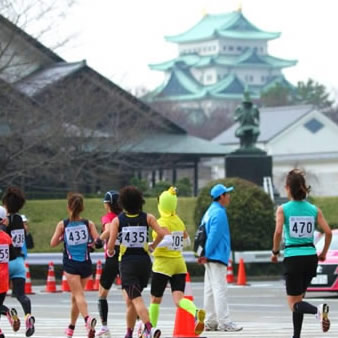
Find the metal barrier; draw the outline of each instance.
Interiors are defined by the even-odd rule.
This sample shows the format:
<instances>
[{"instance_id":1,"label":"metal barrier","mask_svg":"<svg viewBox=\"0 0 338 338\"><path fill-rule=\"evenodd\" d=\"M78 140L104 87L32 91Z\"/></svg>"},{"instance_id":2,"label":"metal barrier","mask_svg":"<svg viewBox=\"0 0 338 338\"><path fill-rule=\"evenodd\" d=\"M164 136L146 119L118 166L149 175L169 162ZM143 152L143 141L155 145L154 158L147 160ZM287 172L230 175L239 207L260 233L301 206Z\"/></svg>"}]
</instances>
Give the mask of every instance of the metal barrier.
<instances>
[{"instance_id":1,"label":"metal barrier","mask_svg":"<svg viewBox=\"0 0 338 338\"><path fill-rule=\"evenodd\" d=\"M271 251L244 251L242 252L234 252L234 263L238 263L241 257L245 263L270 263ZM61 251L60 253L29 253L26 260L29 265L48 265L48 263L52 261L56 265L62 265L62 255ZM183 254L186 262L191 263L196 263L197 259L195 256L193 251L184 251ZM95 252L91 253L91 257L93 264L96 264L98 260L104 261L104 252ZM282 257L282 251L281 254Z\"/></svg>"}]
</instances>

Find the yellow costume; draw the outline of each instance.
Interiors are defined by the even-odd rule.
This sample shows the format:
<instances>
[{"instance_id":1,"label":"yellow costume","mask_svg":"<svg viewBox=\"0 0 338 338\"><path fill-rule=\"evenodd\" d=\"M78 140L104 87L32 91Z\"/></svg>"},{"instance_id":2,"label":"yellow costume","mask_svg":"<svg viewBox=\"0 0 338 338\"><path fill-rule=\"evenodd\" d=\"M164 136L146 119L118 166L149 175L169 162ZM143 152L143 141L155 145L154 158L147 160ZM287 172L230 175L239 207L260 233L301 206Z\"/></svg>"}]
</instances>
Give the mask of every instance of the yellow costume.
<instances>
[{"instance_id":1,"label":"yellow costume","mask_svg":"<svg viewBox=\"0 0 338 338\"><path fill-rule=\"evenodd\" d=\"M173 237L173 244L170 248L166 247L157 247L153 253L154 259L152 271L170 276L178 274L183 274L187 272L186 264L182 255L185 226L183 222L176 213L177 201L176 190L172 187L168 190L163 192L159 198L158 208L160 215L158 222L160 226L168 229ZM154 240L156 238L157 234L153 231L152 235Z\"/></svg>"}]
</instances>

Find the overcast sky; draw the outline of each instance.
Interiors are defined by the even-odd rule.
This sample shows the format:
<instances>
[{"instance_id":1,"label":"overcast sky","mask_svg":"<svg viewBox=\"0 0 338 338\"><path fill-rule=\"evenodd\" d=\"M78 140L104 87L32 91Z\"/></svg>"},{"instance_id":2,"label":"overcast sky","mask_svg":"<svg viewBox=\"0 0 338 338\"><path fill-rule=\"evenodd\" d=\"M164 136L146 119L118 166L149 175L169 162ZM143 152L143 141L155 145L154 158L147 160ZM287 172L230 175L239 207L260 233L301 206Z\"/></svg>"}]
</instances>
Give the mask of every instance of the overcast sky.
<instances>
[{"instance_id":1,"label":"overcast sky","mask_svg":"<svg viewBox=\"0 0 338 338\"><path fill-rule=\"evenodd\" d=\"M263 30L282 33L281 38L269 42L269 53L274 56L289 59L298 59L298 65L285 69L284 73L290 82L295 84L300 80L305 81L310 77L323 84L338 97L338 71L337 67L338 55L337 39L338 27L338 0L183 0L78 0L78 4L69 11L63 27L70 34L77 34L67 45L57 52L68 61L77 61L85 59L89 65L124 88L132 88L144 86L151 90L162 82L163 73L149 70L148 64L166 61L177 55L176 45L165 41L164 36L179 34L190 28L200 20L204 13L217 14L235 10L242 4L243 13L251 22Z\"/></svg>"}]
</instances>

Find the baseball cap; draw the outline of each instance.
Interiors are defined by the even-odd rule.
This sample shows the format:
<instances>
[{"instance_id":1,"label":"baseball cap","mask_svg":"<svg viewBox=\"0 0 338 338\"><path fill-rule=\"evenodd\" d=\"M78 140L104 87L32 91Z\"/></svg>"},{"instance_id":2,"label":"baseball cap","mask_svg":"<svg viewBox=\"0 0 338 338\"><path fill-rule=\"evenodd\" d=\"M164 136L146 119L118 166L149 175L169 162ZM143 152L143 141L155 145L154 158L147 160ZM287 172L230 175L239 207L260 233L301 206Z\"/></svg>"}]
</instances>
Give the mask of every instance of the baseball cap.
<instances>
[{"instance_id":1,"label":"baseball cap","mask_svg":"<svg viewBox=\"0 0 338 338\"><path fill-rule=\"evenodd\" d=\"M23 214L21 216L23 222L28 222L28 218Z\"/></svg>"},{"instance_id":2,"label":"baseball cap","mask_svg":"<svg viewBox=\"0 0 338 338\"><path fill-rule=\"evenodd\" d=\"M2 206L0 206L0 221L1 221L7 217L7 210Z\"/></svg>"},{"instance_id":3,"label":"baseball cap","mask_svg":"<svg viewBox=\"0 0 338 338\"><path fill-rule=\"evenodd\" d=\"M117 202L119 195L119 193L113 190L106 192L106 194L105 194L103 202L106 203L108 203L112 205L113 204Z\"/></svg>"},{"instance_id":4,"label":"baseball cap","mask_svg":"<svg viewBox=\"0 0 338 338\"><path fill-rule=\"evenodd\" d=\"M231 192L234 188L235 187L227 187L222 184L216 184L218 185L213 186L210 192L211 197L214 199L218 198L221 195L225 193Z\"/></svg>"}]
</instances>

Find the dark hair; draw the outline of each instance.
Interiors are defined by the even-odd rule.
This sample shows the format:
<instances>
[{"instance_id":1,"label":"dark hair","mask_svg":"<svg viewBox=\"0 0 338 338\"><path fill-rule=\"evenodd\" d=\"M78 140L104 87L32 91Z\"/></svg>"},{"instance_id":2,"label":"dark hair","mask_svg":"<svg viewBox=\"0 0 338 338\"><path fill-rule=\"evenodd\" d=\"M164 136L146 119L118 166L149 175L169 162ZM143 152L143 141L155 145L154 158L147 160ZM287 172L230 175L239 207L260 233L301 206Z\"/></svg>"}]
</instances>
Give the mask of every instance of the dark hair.
<instances>
[{"instance_id":1,"label":"dark hair","mask_svg":"<svg viewBox=\"0 0 338 338\"><path fill-rule=\"evenodd\" d=\"M214 200L212 201L214 201L218 202L221 198L221 196L225 196L226 194L226 192L223 193L217 197L212 199Z\"/></svg>"},{"instance_id":2,"label":"dark hair","mask_svg":"<svg viewBox=\"0 0 338 338\"><path fill-rule=\"evenodd\" d=\"M111 211L115 213L115 214L119 214L122 210L122 208L120 207L118 199L119 199L119 194L115 191L112 190L112 191L107 192L105 196L104 203L108 204Z\"/></svg>"},{"instance_id":3,"label":"dark hair","mask_svg":"<svg viewBox=\"0 0 338 338\"><path fill-rule=\"evenodd\" d=\"M289 187L292 198L299 201L304 199L306 198L308 193L310 192L311 188L310 186L306 186L305 176L304 172L298 169L292 169L288 174L286 180L286 186Z\"/></svg>"},{"instance_id":4,"label":"dark hair","mask_svg":"<svg viewBox=\"0 0 338 338\"><path fill-rule=\"evenodd\" d=\"M118 200L121 207L129 213L132 214L136 214L142 211L143 204L145 203L142 192L137 188L134 186L126 186L120 190L119 200Z\"/></svg>"},{"instance_id":5,"label":"dark hair","mask_svg":"<svg viewBox=\"0 0 338 338\"><path fill-rule=\"evenodd\" d=\"M16 213L24 206L25 202L25 197L23 193L19 188L15 187L8 187L4 194L2 198L2 202L10 214Z\"/></svg>"},{"instance_id":6,"label":"dark hair","mask_svg":"<svg viewBox=\"0 0 338 338\"><path fill-rule=\"evenodd\" d=\"M84 209L83 195L79 193L74 193L70 192L67 196L68 203L68 207L71 212L70 220L75 220L80 214Z\"/></svg>"}]
</instances>

